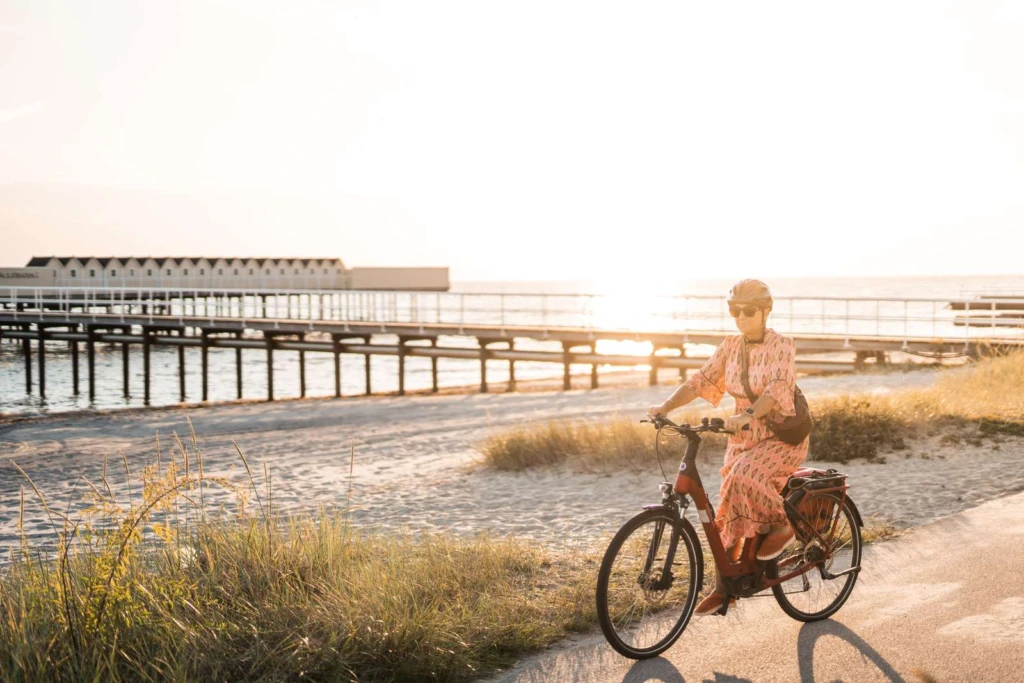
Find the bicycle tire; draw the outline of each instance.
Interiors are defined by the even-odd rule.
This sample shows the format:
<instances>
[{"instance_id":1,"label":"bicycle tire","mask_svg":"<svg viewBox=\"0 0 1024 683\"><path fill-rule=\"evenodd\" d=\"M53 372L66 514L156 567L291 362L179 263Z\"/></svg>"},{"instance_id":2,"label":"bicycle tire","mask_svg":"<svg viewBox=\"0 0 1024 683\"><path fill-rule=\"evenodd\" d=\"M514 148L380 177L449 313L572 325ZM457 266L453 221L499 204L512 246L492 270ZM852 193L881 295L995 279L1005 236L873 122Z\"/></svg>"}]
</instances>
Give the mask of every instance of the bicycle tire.
<instances>
[{"instance_id":1,"label":"bicycle tire","mask_svg":"<svg viewBox=\"0 0 1024 683\"><path fill-rule=\"evenodd\" d=\"M808 572L785 583L772 586L773 594L783 611L793 619L803 622L812 622L828 618L837 612L849 597L856 583L859 571L854 572L834 579L826 580L821 574L820 569L812 568ZM812 611L800 608L789 595L795 594L786 590L787 583L800 579L805 588L811 579L806 577L820 580L822 586L827 581L844 581L835 597L823 608ZM859 521L860 517L850 497L843 498L835 493L824 493L808 497L805 502L823 498L831 499L836 504L842 503L840 513L845 520L845 526L849 529L851 550L849 556L850 566L860 566L863 547ZM778 576L778 559L772 562L769 575L773 577Z\"/></svg>"},{"instance_id":2,"label":"bicycle tire","mask_svg":"<svg viewBox=\"0 0 1024 683\"><path fill-rule=\"evenodd\" d=\"M611 646L623 656L634 659L644 659L657 656L672 646L684 631L692 615L703 581L703 556L700 542L691 524L684 517L677 521L674 512L666 508L643 511L625 523L612 539L606 551L599 570L596 594L598 620L603 633ZM682 603L680 615L664 637L648 647L638 647L626 641L622 632L632 627L618 627L613 616L609 596L609 587L616 561L623 546L637 530L652 523L656 526L659 521L663 523L662 530L674 528L679 537L673 565L685 560L688 565L687 591ZM659 610L653 610L648 614L645 607L642 619L661 620L667 610L667 606ZM648 594L636 579L646 603Z\"/></svg>"}]
</instances>

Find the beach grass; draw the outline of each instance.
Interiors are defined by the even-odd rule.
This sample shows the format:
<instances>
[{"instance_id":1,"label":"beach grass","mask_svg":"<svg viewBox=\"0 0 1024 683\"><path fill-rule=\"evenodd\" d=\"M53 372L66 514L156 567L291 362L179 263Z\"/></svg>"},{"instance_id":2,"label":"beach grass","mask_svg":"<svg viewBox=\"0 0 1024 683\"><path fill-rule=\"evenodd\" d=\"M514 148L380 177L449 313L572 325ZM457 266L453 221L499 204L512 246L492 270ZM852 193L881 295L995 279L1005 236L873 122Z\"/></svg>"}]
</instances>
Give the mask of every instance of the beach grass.
<instances>
[{"instance_id":1,"label":"beach grass","mask_svg":"<svg viewBox=\"0 0 1024 683\"><path fill-rule=\"evenodd\" d=\"M594 623L592 594L597 560L576 552L555 553L519 540L432 534L360 532L351 527L343 511L286 518L274 512L271 487L227 480L204 474L201 457L176 459L147 469L132 501L117 502L104 481L89 485L90 509L79 520L68 519L28 482L27 505L42 504L53 525L55 544L46 552L23 541L0 576L0 681L281 681L461 681L473 679ZM231 503L209 504L217 489L229 491Z\"/></svg>"},{"instance_id":2,"label":"beach grass","mask_svg":"<svg viewBox=\"0 0 1024 683\"><path fill-rule=\"evenodd\" d=\"M139 487L119 502L103 474L100 482L86 482L86 510L75 520L51 504L26 473L19 526L23 526L26 506L39 505L51 521L54 542L43 549L23 539L0 574L0 680L25 682L132 681L469 681L486 675L574 633L595 627L594 596L602 547L554 550L512 538L461 537L446 533L374 532L352 528L344 510L297 516L278 515L268 471L259 482L239 449L247 477L239 481L207 473L193 432L193 450L177 440L177 454L162 455L137 475ZM893 527L869 521L866 542L892 535ZM612 606L613 611L632 608L626 603Z\"/></svg>"},{"instance_id":3,"label":"beach grass","mask_svg":"<svg viewBox=\"0 0 1024 683\"><path fill-rule=\"evenodd\" d=\"M946 372L928 389L898 391L882 395L853 393L812 399L811 406L815 424L811 434L809 460L844 462L859 458L881 462L884 453L906 449L910 440L939 435L954 443L960 440L976 445L990 439L1024 435L1024 393L1018 389L1024 385L1024 352L984 358L975 363ZM483 463L498 469L515 471L569 461L584 467L646 465L655 459L655 439L652 427L625 418L598 422L558 421L524 426L491 435L479 445ZM673 421L695 423L703 416L725 416L720 410L688 408L672 414ZM709 452L724 448L724 440L716 436L706 439Z\"/></svg>"},{"instance_id":4,"label":"beach grass","mask_svg":"<svg viewBox=\"0 0 1024 683\"><path fill-rule=\"evenodd\" d=\"M517 471L537 466L555 465L569 460L577 464L594 467L627 465L644 466L656 457L656 448L660 448L663 456L669 453L675 454L682 440L664 433L656 443L654 429L648 424L625 418L616 418L599 422L556 420L536 425L525 425L491 435L481 446L484 462L488 465L502 470ZM693 411L673 415L679 422L699 421L700 414ZM709 443L716 439L716 435L709 435Z\"/></svg>"}]
</instances>

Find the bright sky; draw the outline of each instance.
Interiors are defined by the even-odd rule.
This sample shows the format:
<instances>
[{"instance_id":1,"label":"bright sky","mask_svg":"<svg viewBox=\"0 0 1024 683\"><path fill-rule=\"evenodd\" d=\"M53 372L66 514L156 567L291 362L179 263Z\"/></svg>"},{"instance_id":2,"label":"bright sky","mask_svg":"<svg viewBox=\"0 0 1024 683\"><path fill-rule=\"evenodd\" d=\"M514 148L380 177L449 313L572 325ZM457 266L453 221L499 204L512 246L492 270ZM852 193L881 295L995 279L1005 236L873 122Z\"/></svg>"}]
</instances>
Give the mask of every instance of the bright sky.
<instances>
[{"instance_id":1,"label":"bright sky","mask_svg":"<svg viewBox=\"0 0 1024 683\"><path fill-rule=\"evenodd\" d=\"M339 256L351 265L449 265L454 280L603 279L636 283L692 277L1020 273L1024 209L1024 1L998 2L731 3L435 0L400 3L222 0L63 2L5 0L0 6L0 234L4 265L21 265L30 255L97 254Z\"/></svg>"}]
</instances>

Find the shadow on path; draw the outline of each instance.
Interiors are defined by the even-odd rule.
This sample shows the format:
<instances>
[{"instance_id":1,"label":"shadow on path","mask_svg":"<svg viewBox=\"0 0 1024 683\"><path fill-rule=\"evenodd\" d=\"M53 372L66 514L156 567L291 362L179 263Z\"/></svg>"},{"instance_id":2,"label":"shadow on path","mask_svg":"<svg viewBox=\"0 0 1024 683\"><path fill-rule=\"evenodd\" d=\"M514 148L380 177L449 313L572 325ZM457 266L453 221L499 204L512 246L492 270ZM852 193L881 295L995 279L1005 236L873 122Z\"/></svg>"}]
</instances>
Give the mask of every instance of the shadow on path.
<instances>
[{"instance_id":1,"label":"shadow on path","mask_svg":"<svg viewBox=\"0 0 1024 683\"><path fill-rule=\"evenodd\" d=\"M685 679L674 665L668 660L662 657L637 661L626 674L622 683L685 683Z\"/></svg>"},{"instance_id":2,"label":"shadow on path","mask_svg":"<svg viewBox=\"0 0 1024 683\"><path fill-rule=\"evenodd\" d=\"M685 679L674 665L669 661L661 657L639 661L631 667L624 678L622 683L685 683ZM703 683L753 683L748 679L721 673L716 671L713 679L704 679Z\"/></svg>"},{"instance_id":3,"label":"shadow on path","mask_svg":"<svg viewBox=\"0 0 1024 683\"><path fill-rule=\"evenodd\" d=\"M814 668L814 650L818 640L826 636L832 636L845 641L858 650L864 658L872 664L892 683L906 683L905 679L869 644L848 627L836 621L825 620L806 624L800 629L797 648L801 683L815 683Z\"/></svg>"}]
</instances>

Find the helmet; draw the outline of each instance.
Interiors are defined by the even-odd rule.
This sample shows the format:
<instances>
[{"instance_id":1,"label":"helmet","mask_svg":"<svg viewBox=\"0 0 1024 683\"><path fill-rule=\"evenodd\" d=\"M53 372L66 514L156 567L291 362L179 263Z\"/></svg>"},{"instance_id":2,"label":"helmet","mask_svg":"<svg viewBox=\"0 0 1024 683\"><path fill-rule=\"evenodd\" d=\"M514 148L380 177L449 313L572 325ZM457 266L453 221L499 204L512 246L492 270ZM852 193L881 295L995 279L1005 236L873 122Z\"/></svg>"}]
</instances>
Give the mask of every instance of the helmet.
<instances>
[{"instance_id":1,"label":"helmet","mask_svg":"<svg viewBox=\"0 0 1024 683\"><path fill-rule=\"evenodd\" d=\"M729 292L728 305L755 305L771 311L773 300L770 289L764 282L754 279L744 279L734 285Z\"/></svg>"}]
</instances>

